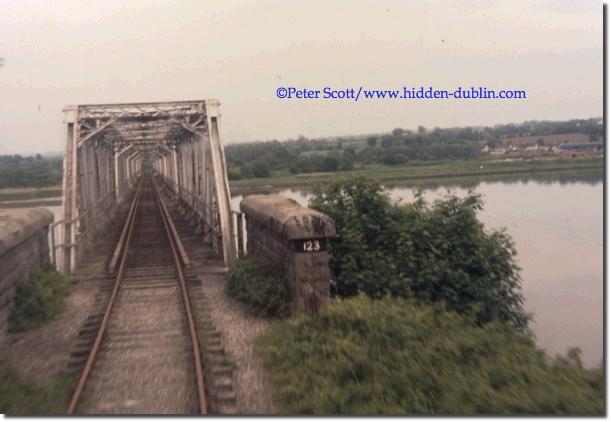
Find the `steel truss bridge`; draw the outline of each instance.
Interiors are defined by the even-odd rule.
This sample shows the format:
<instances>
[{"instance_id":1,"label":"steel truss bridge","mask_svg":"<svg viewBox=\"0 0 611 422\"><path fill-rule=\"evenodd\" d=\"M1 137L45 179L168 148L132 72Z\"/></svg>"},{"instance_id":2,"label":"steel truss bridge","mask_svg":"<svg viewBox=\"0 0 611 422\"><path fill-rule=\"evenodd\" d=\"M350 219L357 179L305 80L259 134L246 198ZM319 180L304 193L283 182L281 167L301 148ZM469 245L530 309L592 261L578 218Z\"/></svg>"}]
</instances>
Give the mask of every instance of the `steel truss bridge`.
<instances>
[{"instance_id":1,"label":"steel truss bridge","mask_svg":"<svg viewBox=\"0 0 611 422\"><path fill-rule=\"evenodd\" d=\"M193 210L203 222L202 241L209 242L228 267L236 257L236 248L225 158L220 138L220 103L216 100L193 101L115 104L77 105L64 107L65 147L63 186L63 205L64 219L56 223L61 229L62 243L52 245L56 263L65 274L73 273L83 250L93 237L108 224L113 210L134 188L145 163L151 165L172 192Z\"/></svg>"}]
</instances>

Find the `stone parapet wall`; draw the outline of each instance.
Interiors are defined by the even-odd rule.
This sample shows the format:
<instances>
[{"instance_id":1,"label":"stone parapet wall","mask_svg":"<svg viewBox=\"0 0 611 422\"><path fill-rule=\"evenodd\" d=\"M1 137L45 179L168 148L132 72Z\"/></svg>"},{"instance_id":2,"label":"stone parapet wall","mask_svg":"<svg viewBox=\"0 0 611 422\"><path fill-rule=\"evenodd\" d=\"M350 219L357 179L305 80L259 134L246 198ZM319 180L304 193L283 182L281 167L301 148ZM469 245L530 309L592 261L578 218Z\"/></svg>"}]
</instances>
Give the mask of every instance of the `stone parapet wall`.
<instances>
[{"instance_id":1,"label":"stone parapet wall","mask_svg":"<svg viewBox=\"0 0 611 422\"><path fill-rule=\"evenodd\" d=\"M284 269L284 280L287 284L296 310L312 314L330 301L330 278L328 246L328 239L335 236L335 225L331 218L324 214L306 207L302 207L295 201L279 195L250 195L240 202L240 210L246 215L247 237L247 253L260 256Z\"/></svg>"},{"instance_id":2,"label":"stone parapet wall","mask_svg":"<svg viewBox=\"0 0 611 422\"><path fill-rule=\"evenodd\" d=\"M25 209L16 209L0 210L0 345L5 341L7 333L8 316L12 307L17 285L28 278L31 273L41 268L43 264L49 261L49 255L48 234L49 226L53 221L53 214L48 210L41 208L27 208Z\"/></svg>"}]
</instances>

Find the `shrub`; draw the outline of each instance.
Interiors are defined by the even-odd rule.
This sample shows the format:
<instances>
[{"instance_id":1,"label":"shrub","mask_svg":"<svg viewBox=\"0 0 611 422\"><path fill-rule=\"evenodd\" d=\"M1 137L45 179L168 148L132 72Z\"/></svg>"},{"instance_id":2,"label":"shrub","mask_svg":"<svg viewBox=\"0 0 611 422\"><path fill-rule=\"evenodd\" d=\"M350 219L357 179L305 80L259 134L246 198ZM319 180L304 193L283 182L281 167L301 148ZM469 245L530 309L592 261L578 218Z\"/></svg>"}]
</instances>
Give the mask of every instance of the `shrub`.
<instances>
[{"instance_id":1,"label":"shrub","mask_svg":"<svg viewBox=\"0 0 611 422\"><path fill-rule=\"evenodd\" d=\"M231 181L240 180L242 177L239 171L237 171L233 169L228 169L228 180Z\"/></svg>"},{"instance_id":2,"label":"shrub","mask_svg":"<svg viewBox=\"0 0 611 422\"><path fill-rule=\"evenodd\" d=\"M290 302L288 289L283 279L281 270L257 257L250 256L240 259L230 270L226 276L225 290L228 295L245 304L253 314L263 316L284 316L290 313Z\"/></svg>"},{"instance_id":3,"label":"shrub","mask_svg":"<svg viewBox=\"0 0 611 422\"><path fill-rule=\"evenodd\" d=\"M11 415L23 414L34 415L56 415L65 413L70 395L74 388L75 374L61 374L48 384L41 383L17 372L13 365L5 359L0 357L0 413Z\"/></svg>"},{"instance_id":4,"label":"shrub","mask_svg":"<svg viewBox=\"0 0 611 422\"><path fill-rule=\"evenodd\" d=\"M387 298L372 300L361 295L326 307L316 318L300 315L278 324L257 340L275 387L275 393L289 413L346 414L457 414L603 414L603 370L583 370L565 360L552 360L535 347L533 339L502 323L495 323L479 326L470 318L429 305L416 305L408 300Z\"/></svg>"},{"instance_id":5,"label":"shrub","mask_svg":"<svg viewBox=\"0 0 611 422\"><path fill-rule=\"evenodd\" d=\"M244 179L255 178L265 178L271 176L271 171L269 167L266 163L261 161L258 161L253 163L244 165L240 168L240 172L239 176Z\"/></svg>"},{"instance_id":6,"label":"shrub","mask_svg":"<svg viewBox=\"0 0 611 422\"><path fill-rule=\"evenodd\" d=\"M516 252L511 238L503 231L486 231L476 214L484 206L479 196L470 193L465 199L450 195L433 203L427 203L419 193L415 202L408 204L392 202L378 183L362 178L337 182L315 192L309 205L327 214L335 221L338 237L332 241L330 264L332 275L332 294L348 298L362 292L377 299L388 294L398 297L410 297L425 302L444 302L448 308L466 314L474 313L479 324L497 320L510 322L516 327L527 328L528 317L523 308L523 298L520 292L519 269L515 261Z\"/></svg>"},{"instance_id":7,"label":"shrub","mask_svg":"<svg viewBox=\"0 0 611 422\"><path fill-rule=\"evenodd\" d=\"M38 271L31 274L27 280L17 286L15 298L15 305L9 316L9 331L14 332L19 332L28 330L39 326L43 323L51 319L61 311L65 305L66 299L69 292L69 281L56 271Z\"/></svg>"},{"instance_id":8,"label":"shrub","mask_svg":"<svg viewBox=\"0 0 611 422\"><path fill-rule=\"evenodd\" d=\"M253 163L253 173L254 177L259 178L265 178L271 176L271 172L269 166L264 162L260 161Z\"/></svg>"}]
</instances>

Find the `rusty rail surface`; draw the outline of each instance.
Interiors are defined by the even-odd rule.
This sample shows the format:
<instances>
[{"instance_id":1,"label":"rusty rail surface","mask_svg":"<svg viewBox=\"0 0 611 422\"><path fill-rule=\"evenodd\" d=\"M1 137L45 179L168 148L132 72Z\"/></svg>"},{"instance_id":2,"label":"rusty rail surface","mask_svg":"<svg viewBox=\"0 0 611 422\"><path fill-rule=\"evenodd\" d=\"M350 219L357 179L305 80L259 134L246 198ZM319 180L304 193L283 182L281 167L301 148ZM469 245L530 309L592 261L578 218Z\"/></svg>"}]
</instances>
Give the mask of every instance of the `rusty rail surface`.
<instances>
[{"instance_id":1,"label":"rusty rail surface","mask_svg":"<svg viewBox=\"0 0 611 422\"><path fill-rule=\"evenodd\" d=\"M198 390L199 409L201 414L206 414L207 407L204 380L203 369L199 339L193 315L192 306L181 263L181 258L186 267L190 262L184 247L174 226L168 211L159 192L157 185L153 182L157 201L160 207L163 221L173 254L175 262L188 322L191 339Z\"/></svg>"},{"instance_id":2,"label":"rusty rail surface","mask_svg":"<svg viewBox=\"0 0 611 422\"><path fill-rule=\"evenodd\" d=\"M137 189L108 269L113 273L118 262L118 271L113 287L94 341L67 410L67 414L74 414L76 410L88 380L104 339L110 317L123 281L130 244L134 230L137 211L140 205L142 193L142 178L137 185ZM198 408L200 414L207 414L207 407L201 349L193 311L188 289L184 275L183 266L190 267L190 261L188 256L157 186L153 180L154 194L159 208L169 245L171 249L182 296L182 300L188 324L194 362L198 396Z\"/></svg>"}]
</instances>

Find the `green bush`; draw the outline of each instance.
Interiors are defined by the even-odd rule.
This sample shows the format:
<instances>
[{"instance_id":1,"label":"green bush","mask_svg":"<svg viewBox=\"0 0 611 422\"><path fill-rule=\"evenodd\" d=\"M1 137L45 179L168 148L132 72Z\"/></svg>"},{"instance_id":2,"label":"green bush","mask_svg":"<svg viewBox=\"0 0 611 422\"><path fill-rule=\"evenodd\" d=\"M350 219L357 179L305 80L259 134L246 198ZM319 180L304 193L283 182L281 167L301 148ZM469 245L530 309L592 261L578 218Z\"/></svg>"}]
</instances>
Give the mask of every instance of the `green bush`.
<instances>
[{"instance_id":1,"label":"green bush","mask_svg":"<svg viewBox=\"0 0 611 422\"><path fill-rule=\"evenodd\" d=\"M230 168L229 170L228 168L228 180L231 181L240 180L242 177L240 173L240 172Z\"/></svg>"},{"instance_id":2,"label":"green bush","mask_svg":"<svg viewBox=\"0 0 611 422\"><path fill-rule=\"evenodd\" d=\"M300 315L280 323L257 340L274 383L276 395L289 413L346 414L425 414L454 415L493 414L603 414L604 383L602 370L583 370L570 359L552 359L536 348L532 338L503 323L494 323L478 326L471 318L430 305L416 305L408 300L387 298L372 300L361 295L326 307L316 318Z\"/></svg>"},{"instance_id":3,"label":"green bush","mask_svg":"<svg viewBox=\"0 0 611 422\"><path fill-rule=\"evenodd\" d=\"M332 294L342 297L350 297L362 292L373 298L379 298L389 294L396 297L413 298L429 303L444 302L449 309L465 314L475 314L479 324L497 320L511 322L515 327L526 328L529 318L523 308L523 298L520 292L519 269L515 261L516 252L511 238L504 231L486 231L476 214L484 206L479 196L470 193L465 199L450 195L433 203L427 203L419 193L415 202L408 204L392 202L377 182L359 177L351 181L337 182L315 192L309 205L327 214L335 221L338 237L332 241L330 264L332 275Z\"/></svg>"},{"instance_id":4,"label":"green bush","mask_svg":"<svg viewBox=\"0 0 611 422\"><path fill-rule=\"evenodd\" d=\"M9 316L9 332L19 332L28 330L39 326L43 323L51 319L63 309L69 290L69 281L56 271L38 271L30 275L27 280L17 286L15 301L15 305Z\"/></svg>"},{"instance_id":5,"label":"green bush","mask_svg":"<svg viewBox=\"0 0 611 422\"><path fill-rule=\"evenodd\" d=\"M74 387L75 376L70 374L63 374L56 377L52 382L47 384L39 382L21 374L5 359L0 357L0 413L11 415L23 414L32 415L50 415L64 414L68 405L68 400Z\"/></svg>"},{"instance_id":6,"label":"green bush","mask_svg":"<svg viewBox=\"0 0 611 422\"><path fill-rule=\"evenodd\" d=\"M281 270L257 257L250 256L240 259L230 270L226 276L225 290L228 295L245 304L253 314L264 316L287 316L290 312L290 302L288 288L284 282Z\"/></svg>"}]
</instances>

